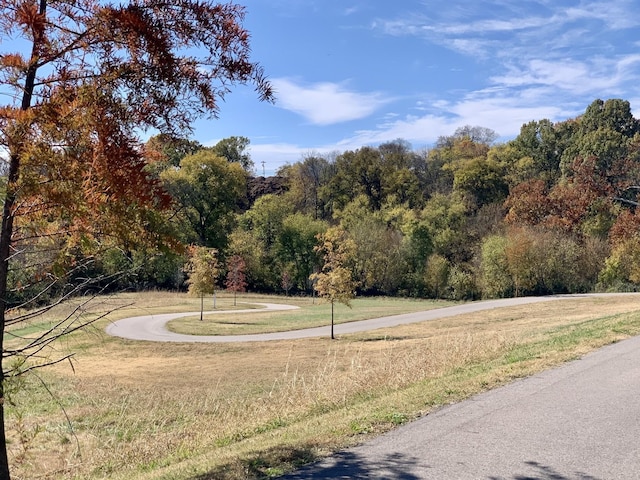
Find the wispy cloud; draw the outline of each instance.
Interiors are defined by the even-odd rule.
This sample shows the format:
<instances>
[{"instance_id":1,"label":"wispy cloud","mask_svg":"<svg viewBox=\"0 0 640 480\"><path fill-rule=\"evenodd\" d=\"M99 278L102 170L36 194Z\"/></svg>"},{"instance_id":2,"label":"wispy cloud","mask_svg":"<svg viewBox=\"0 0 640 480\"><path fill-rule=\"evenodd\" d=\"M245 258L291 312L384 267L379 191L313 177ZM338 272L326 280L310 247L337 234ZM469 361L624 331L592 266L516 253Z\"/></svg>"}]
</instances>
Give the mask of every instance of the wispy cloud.
<instances>
[{"instance_id":1,"label":"wispy cloud","mask_svg":"<svg viewBox=\"0 0 640 480\"><path fill-rule=\"evenodd\" d=\"M520 56L526 52L527 58L552 55L563 43L558 43L558 38L580 38L580 46L596 45L600 48L607 48L602 43L602 36L593 33L599 30L621 30L640 26L640 17L629 13L638 8L634 0L580 2L578 6L567 6L567 2L537 2L537 7L524 9L496 0L482 4L482 8L458 10L454 8L431 11L412 11L394 18L375 20L373 28L386 34L396 36L416 36L466 55L476 56L481 52L485 58ZM591 28L584 29L585 22L591 22ZM508 42L502 41L507 33L509 37Z\"/></svg>"},{"instance_id":2,"label":"wispy cloud","mask_svg":"<svg viewBox=\"0 0 640 480\"><path fill-rule=\"evenodd\" d=\"M377 19L372 28L387 35L415 37L473 58L480 68L489 68L492 73L486 77L485 86L474 92L441 92L439 101L431 102L432 109L427 115L402 119L390 125L380 125L375 129L358 133L358 138L375 140L384 137L402 136L408 139L420 138L420 129L445 130L450 132L462 122L490 127L505 137L516 133L522 123L543 118L559 120L578 114L585 106L591 99L619 95L640 81L640 55L635 52L631 38L626 51L608 43L608 34L619 40L619 31L640 26L640 18L629 13L638 8L633 0L623 0L615 2L593 1L573 2L540 0L528 3L526 8L508 1L495 0L481 4L482 8L469 4L459 8L414 11L388 19Z\"/></svg>"},{"instance_id":3,"label":"wispy cloud","mask_svg":"<svg viewBox=\"0 0 640 480\"><path fill-rule=\"evenodd\" d=\"M454 102L440 101L431 103L428 112L396 118L389 116L374 129L362 130L340 142L341 148L358 148L358 146L376 144L402 138L418 146L432 145L440 136L452 134L457 128L467 125L477 125L490 128L505 138L511 138L519 133L520 126L531 121L547 118L555 121L566 117L567 114L576 115L577 111L569 111L550 102L546 103L528 98L514 98L489 91L470 94ZM419 104L417 110L423 110L425 105Z\"/></svg>"},{"instance_id":4,"label":"wispy cloud","mask_svg":"<svg viewBox=\"0 0 640 480\"><path fill-rule=\"evenodd\" d=\"M276 106L292 111L302 116L308 121L316 125L329 125L363 118L370 115L383 105L392 100L377 92L364 93L348 90L343 84L326 82L303 85L291 79L281 78L271 80L276 90L277 99Z\"/></svg>"},{"instance_id":5,"label":"wispy cloud","mask_svg":"<svg viewBox=\"0 0 640 480\"><path fill-rule=\"evenodd\" d=\"M325 126L366 118L357 131L341 130L343 138L330 144L306 147L276 144L252 145L256 157L272 155L291 163L299 160L312 149L320 153L358 148L402 138L419 148L433 145L439 136L452 134L457 128L466 125L477 125L493 129L504 139L516 137L522 125L533 120L561 121L579 115L594 98L626 97L634 105L640 105L640 98L629 98L628 92L636 92L640 77L640 42L630 29L640 27L640 17L633 14L638 9L637 0L528 0L519 3L508 0L489 0L485 2L453 2L432 9L433 1L397 2L393 8L373 8L370 4L350 2L340 10L340 14L369 27L377 39L384 35L398 37L394 43L421 52L420 46L438 46L424 51L437 52L430 61L437 72L441 58L448 68L465 65L464 73L473 72L474 82L457 82L448 89L439 82L425 80L422 94L412 92L395 99L380 91L357 91L347 82L340 83L328 82L308 83L292 78L279 78L272 81L278 92L278 106L301 116L314 126ZM378 11L376 18L362 16L351 6L356 4L368 12ZM455 63L441 55L442 49L448 50ZM392 92L395 85L373 87ZM413 106L407 107L407 95L412 95ZM385 19L379 12L396 11ZM327 140L333 133L317 137Z\"/></svg>"}]
</instances>

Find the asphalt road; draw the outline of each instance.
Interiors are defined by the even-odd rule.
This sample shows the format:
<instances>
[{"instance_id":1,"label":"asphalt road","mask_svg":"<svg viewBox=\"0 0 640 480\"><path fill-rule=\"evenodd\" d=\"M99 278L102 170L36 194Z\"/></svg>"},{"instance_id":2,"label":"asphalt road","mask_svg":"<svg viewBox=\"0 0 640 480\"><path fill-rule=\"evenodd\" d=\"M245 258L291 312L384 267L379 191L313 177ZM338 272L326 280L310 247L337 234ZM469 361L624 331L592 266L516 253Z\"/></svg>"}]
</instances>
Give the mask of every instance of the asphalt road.
<instances>
[{"instance_id":1,"label":"asphalt road","mask_svg":"<svg viewBox=\"0 0 640 480\"><path fill-rule=\"evenodd\" d=\"M314 337L330 336L330 326L264 334L221 336L223 335L201 336L179 334L168 331L164 325L171 320L187 316L195 316L200 315L200 311L180 313L149 315L128 318L112 322L106 329L108 334L128 339L146 341L175 342L240 342L282 340L289 340ZM339 335L392 327L404 324L415 323L497 308L558 300L568 296L548 296L546 297L526 297L501 299L466 303L454 306L413 313L390 316L367 320L334 325L335 335ZM299 308L293 306L265 303L260 305L271 310L283 310ZM237 310L208 312L204 314L213 313L240 314L257 311L253 310Z\"/></svg>"},{"instance_id":2,"label":"asphalt road","mask_svg":"<svg viewBox=\"0 0 640 480\"><path fill-rule=\"evenodd\" d=\"M602 349L559 367L446 407L358 447L345 451L284 478L288 480L313 479L399 479L476 480L480 479L531 480L535 479L562 480L636 480L640 478L640 337L636 337Z\"/></svg>"}]
</instances>

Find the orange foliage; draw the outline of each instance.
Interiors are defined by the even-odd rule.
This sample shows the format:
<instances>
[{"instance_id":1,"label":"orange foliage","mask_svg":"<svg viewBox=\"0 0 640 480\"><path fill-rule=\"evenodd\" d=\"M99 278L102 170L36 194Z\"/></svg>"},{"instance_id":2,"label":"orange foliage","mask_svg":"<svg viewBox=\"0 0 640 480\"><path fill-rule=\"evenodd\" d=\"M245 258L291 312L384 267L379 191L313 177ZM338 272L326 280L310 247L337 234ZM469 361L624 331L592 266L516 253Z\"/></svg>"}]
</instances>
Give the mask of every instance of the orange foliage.
<instances>
[{"instance_id":1,"label":"orange foliage","mask_svg":"<svg viewBox=\"0 0 640 480\"><path fill-rule=\"evenodd\" d=\"M150 0L109 4L95 0L60 1L53 5L43 2L0 0L3 17L0 21L0 31L7 36L22 35L31 45L22 53L7 53L0 64L6 89L13 90L14 100L0 108L0 140L10 159L9 181L5 203L12 220L1 234L5 244L54 233L82 237L108 236L127 243L150 241L156 243L161 239L152 229L151 212L168 206L170 198L145 168L149 159L157 159L157 154L145 151L134 132L153 127L170 133L188 127L194 117L204 113L216 116L218 102L234 83L253 83L261 99L272 99L271 87L263 76L261 67L249 59L249 36L240 23L244 15L243 7L230 3L218 4L200 0Z\"/></svg>"}]
</instances>

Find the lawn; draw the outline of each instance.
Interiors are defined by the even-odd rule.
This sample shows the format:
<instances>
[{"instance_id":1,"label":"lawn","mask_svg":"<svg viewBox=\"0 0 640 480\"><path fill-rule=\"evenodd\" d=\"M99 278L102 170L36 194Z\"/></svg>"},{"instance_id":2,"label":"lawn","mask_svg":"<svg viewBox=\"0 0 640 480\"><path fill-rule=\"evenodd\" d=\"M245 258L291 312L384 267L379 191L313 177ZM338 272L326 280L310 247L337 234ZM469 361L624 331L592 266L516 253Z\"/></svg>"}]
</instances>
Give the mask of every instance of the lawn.
<instances>
[{"instance_id":1,"label":"lawn","mask_svg":"<svg viewBox=\"0 0 640 480\"><path fill-rule=\"evenodd\" d=\"M357 443L444 405L583 355L590 350L640 333L640 294L602 298L566 299L490 311L340 337L333 341L327 338L231 344L165 344L131 341L105 336L106 319L58 343L53 356L75 351L73 368L66 362L40 371L37 376L29 376L12 397L7 422L14 478L67 479L239 479L272 477L343 447ZM119 306L112 319L155 312L199 311L199 300L179 294L130 294L102 300L102 308ZM271 324L308 326L323 319L329 309L310 298L242 297L242 303L293 303L302 307L290 319L285 311L265 321L263 312L243 314L242 322L260 329L282 328ZM360 319L437 307L433 302L390 299L358 299L351 310L345 307L335 313L339 321ZM215 315L202 322L208 335L218 320ZM216 303L220 309L233 299L220 296ZM29 324L28 329L42 328L47 322L43 320Z\"/></svg>"},{"instance_id":2,"label":"lawn","mask_svg":"<svg viewBox=\"0 0 640 480\"><path fill-rule=\"evenodd\" d=\"M182 334L205 335L234 335L267 333L317 327L330 324L331 314L331 307L329 303L307 298L278 298L276 303L290 302L301 309L285 311L267 311L259 305L261 297L245 296L235 303L229 298L223 298L220 302L216 301L216 310L228 310L224 313L217 313L211 308L213 303L209 300L206 309L208 313L204 315L201 322L199 314L170 321L166 327L171 331ZM349 306L338 303L334 304L334 320L336 324L386 316L427 310L454 304L453 302L420 300L411 300L392 298L359 298L352 300ZM234 312L241 309L253 309L252 315Z\"/></svg>"}]
</instances>

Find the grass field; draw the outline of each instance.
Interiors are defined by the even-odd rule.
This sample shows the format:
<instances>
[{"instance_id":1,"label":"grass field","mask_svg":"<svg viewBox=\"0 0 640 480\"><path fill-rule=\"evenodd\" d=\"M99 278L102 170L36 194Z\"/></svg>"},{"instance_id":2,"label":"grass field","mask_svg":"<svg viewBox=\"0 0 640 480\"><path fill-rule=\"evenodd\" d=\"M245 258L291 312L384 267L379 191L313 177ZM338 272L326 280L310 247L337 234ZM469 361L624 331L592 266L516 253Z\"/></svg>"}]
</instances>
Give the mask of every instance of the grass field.
<instances>
[{"instance_id":1,"label":"grass field","mask_svg":"<svg viewBox=\"0 0 640 480\"><path fill-rule=\"evenodd\" d=\"M39 371L38 376L29 376L12 397L16 405L7 405L10 452L15 479L245 479L273 477L348 445L359 442L424 414L437 407L581 356L590 350L640 333L640 294L602 298L569 299L496 310L345 336L334 341L324 338L239 344L164 344L131 341L105 336L106 319L57 343L53 356L74 352L73 370L67 362ZM281 312L266 319L260 309L235 319L234 333L307 326L314 322L329 321L328 307L308 298L260 297L239 297L242 303L290 303L303 307L294 313ZM151 293L103 299L95 309L120 307L111 319L157 312L199 311L199 300L179 294ZM352 310L341 306L336 312L337 322L433 308L435 303L392 299L359 299ZM187 319L171 328L214 334L227 328L215 314L203 322ZM23 334L47 326L48 318L24 326ZM218 296L217 308L232 307L232 297Z\"/></svg>"}]
</instances>

